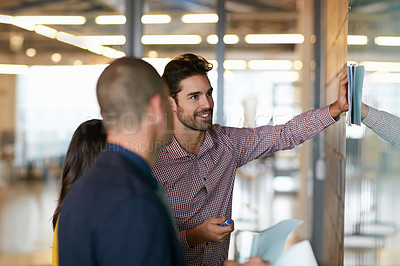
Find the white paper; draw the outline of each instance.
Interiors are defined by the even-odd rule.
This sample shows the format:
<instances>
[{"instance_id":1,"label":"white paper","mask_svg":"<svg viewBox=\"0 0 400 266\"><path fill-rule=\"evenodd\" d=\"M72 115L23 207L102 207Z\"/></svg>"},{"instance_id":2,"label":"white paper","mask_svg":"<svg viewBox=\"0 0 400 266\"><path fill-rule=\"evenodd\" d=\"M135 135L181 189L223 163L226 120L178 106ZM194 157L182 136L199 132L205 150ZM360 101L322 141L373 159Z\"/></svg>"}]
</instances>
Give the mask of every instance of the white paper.
<instances>
[{"instance_id":1,"label":"white paper","mask_svg":"<svg viewBox=\"0 0 400 266\"><path fill-rule=\"evenodd\" d=\"M304 240L296 244L291 247L281 256L273 263L273 266L295 266L293 265L300 266L318 266L317 262L314 255L312 248L308 240Z\"/></svg>"},{"instance_id":2,"label":"white paper","mask_svg":"<svg viewBox=\"0 0 400 266\"><path fill-rule=\"evenodd\" d=\"M289 220L285 220L267 229L262 231L253 238L253 242L250 256L258 256L271 263L273 263L283 254L286 241L289 234L299 225L304 222L301 220L291 219Z\"/></svg>"}]
</instances>

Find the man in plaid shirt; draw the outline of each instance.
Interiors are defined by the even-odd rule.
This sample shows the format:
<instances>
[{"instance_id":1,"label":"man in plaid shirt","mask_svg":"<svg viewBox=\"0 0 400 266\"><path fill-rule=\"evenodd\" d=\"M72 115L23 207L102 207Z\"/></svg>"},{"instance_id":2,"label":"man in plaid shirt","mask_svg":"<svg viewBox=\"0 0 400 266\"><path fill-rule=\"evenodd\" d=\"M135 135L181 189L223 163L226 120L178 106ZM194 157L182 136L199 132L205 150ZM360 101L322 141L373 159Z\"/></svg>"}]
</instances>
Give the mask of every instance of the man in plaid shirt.
<instances>
[{"instance_id":1,"label":"man in plaid shirt","mask_svg":"<svg viewBox=\"0 0 400 266\"><path fill-rule=\"evenodd\" d=\"M227 258L229 245L230 234L234 229L234 223L227 226L220 226L231 215L232 205L232 194L236 169L250 161L259 158L268 156L279 150L290 149L311 138L338 120L341 113L347 111L349 107L346 98L347 73L343 73L340 79L338 98L334 103L323 108L309 111L299 115L282 125L272 126L268 125L255 128L233 128L212 124L213 109L214 105L212 94L213 90L206 73L212 69L212 64L202 57L192 54L182 54L169 62L165 68L163 77L169 86L170 92L170 102L174 116L174 136L170 144L161 150L153 167L153 174L166 191L179 231L179 236L185 259L186 265L222 265Z\"/></svg>"}]
</instances>

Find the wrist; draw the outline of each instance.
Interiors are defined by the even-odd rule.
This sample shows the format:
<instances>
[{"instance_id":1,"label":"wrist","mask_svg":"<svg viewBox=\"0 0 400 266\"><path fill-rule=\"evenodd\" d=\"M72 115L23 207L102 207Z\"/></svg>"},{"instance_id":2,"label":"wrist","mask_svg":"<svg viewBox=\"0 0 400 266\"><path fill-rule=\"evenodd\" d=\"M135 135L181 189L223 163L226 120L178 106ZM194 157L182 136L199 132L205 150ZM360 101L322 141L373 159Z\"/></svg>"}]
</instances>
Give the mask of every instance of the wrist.
<instances>
[{"instance_id":1,"label":"wrist","mask_svg":"<svg viewBox=\"0 0 400 266\"><path fill-rule=\"evenodd\" d=\"M364 120L368 114L369 112L369 107L366 105L362 103L361 108L361 119Z\"/></svg>"},{"instance_id":2,"label":"wrist","mask_svg":"<svg viewBox=\"0 0 400 266\"><path fill-rule=\"evenodd\" d=\"M186 231L186 237L188 245L192 248L199 244L203 242L201 231L201 230L200 226L193 228Z\"/></svg>"},{"instance_id":3,"label":"wrist","mask_svg":"<svg viewBox=\"0 0 400 266\"><path fill-rule=\"evenodd\" d=\"M333 118L336 119L342 112L339 106L339 103L336 101L330 105L329 110L330 113Z\"/></svg>"}]
</instances>

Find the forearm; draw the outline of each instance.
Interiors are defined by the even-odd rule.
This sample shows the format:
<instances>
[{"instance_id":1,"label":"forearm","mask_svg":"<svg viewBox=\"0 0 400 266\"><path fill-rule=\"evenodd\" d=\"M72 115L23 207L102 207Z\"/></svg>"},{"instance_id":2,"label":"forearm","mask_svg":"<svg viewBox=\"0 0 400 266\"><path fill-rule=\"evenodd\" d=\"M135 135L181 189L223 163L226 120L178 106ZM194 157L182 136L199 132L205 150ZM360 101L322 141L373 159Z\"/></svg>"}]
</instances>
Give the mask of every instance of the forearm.
<instances>
[{"instance_id":1,"label":"forearm","mask_svg":"<svg viewBox=\"0 0 400 266\"><path fill-rule=\"evenodd\" d=\"M377 110L369 106L369 110L368 114L362 122L368 127L377 133L381 137L387 141L400 148L400 118L392 114L382 111Z\"/></svg>"},{"instance_id":2,"label":"forearm","mask_svg":"<svg viewBox=\"0 0 400 266\"><path fill-rule=\"evenodd\" d=\"M187 230L186 231L186 237L188 245L192 248L201 243L204 242L203 236L200 226Z\"/></svg>"}]
</instances>

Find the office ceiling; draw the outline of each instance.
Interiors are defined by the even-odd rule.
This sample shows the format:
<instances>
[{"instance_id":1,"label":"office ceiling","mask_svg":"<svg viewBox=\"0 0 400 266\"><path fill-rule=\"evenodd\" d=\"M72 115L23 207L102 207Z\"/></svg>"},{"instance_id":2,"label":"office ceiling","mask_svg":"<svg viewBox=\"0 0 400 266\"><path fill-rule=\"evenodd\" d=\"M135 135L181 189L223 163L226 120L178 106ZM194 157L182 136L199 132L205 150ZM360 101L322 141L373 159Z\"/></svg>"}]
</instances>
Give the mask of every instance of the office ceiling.
<instances>
[{"instance_id":1,"label":"office ceiling","mask_svg":"<svg viewBox=\"0 0 400 266\"><path fill-rule=\"evenodd\" d=\"M84 25L50 25L54 29L76 35L115 35L124 33L124 25L97 25L94 20L99 15L124 14L125 0L0 0L0 15L20 16L25 15L76 15L85 16L87 20ZM259 33L296 33L297 17L297 0L226 0L225 5L227 12L227 21L226 34ZM216 0L144 0L145 14L171 14L172 22L167 25L144 25L144 34L200 34L204 39L210 34L216 34L216 24L185 24L179 21L183 14L196 12L203 13L216 11ZM13 54L20 52L10 48L10 36L16 34L23 35L24 43L23 48L33 47L38 50L57 51L84 52L79 48L69 45L8 24L0 24L0 52ZM112 46L112 48L122 50L122 46ZM293 45L287 48L293 50Z\"/></svg>"}]
</instances>

